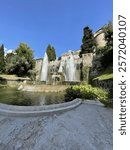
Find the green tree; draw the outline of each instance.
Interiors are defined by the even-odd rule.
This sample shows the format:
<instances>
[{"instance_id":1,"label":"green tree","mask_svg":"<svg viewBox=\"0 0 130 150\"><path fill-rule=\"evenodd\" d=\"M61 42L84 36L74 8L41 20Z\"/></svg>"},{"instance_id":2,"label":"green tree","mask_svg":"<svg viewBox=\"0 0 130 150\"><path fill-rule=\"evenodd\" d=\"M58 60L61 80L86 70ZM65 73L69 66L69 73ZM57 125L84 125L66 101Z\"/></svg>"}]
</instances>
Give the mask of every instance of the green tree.
<instances>
[{"instance_id":1,"label":"green tree","mask_svg":"<svg viewBox=\"0 0 130 150\"><path fill-rule=\"evenodd\" d=\"M33 70L33 69L35 66L35 62L33 58L34 58L33 54L33 50L29 47L28 46L28 45L24 43L20 43L19 47L15 50L15 53L8 54L6 57L6 72L10 74L15 74L19 76L26 76L30 74L31 70Z\"/></svg>"},{"instance_id":2,"label":"green tree","mask_svg":"<svg viewBox=\"0 0 130 150\"><path fill-rule=\"evenodd\" d=\"M15 57L16 55L12 52L10 53L8 53L5 58L5 71L7 74L11 74L12 71L10 71L14 69L13 66L14 68L14 64L16 61Z\"/></svg>"},{"instance_id":3,"label":"green tree","mask_svg":"<svg viewBox=\"0 0 130 150\"><path fill-rule=\"evenodd\" d=\"M7 55L5 57L5 62L7 63L11 63L11 61L15 54L12 52L11 53L7 53Z\"/></svg>"},{"instance_id":4,"label":"green tree","mask_svg":"<svg viewBox=\"0 0 130 150\"><path fill-rule=\"evenodd\" d=\"M104 68L113 63L113 27L112 22L109 22L103 29L104 34L105 34L104 38L106 42L106 46L102 49L102 52L101 63Z\"/></svg>"},{"instance_id":5,"label":"green tree","mask_svg":"<svg viewBox=\"0 0 130 150\"><path fill-rule=\"evenodd\" d=\"M91 29L87 26L88 27L86 27L83 29L84 33L84 35L82 39L81 51L80 55L87 53L93 53L96 45L95 39Z\"/></svg>"},{"instance_id":6,"label":"green tree","mask_svg":"<svg viewBox=\"0 0 130 150\"><path fill-rule=\"evenodd\" d=\"M113 26L112 22L109 22L103 29L103 31L105 35L106 47L109 49L107 50L112 50L113 48Z\"/></svg>"},{"instance_id":7,"label":"green tree","mask_svg":"<svg viewBox=\"0 0 130 150\"><path fill-rule=\"evenodd\" d=\"M35 65L34 57L33 52L33 50L29 47L28 46L28 45L24 43L20 43L19 47L17 48L15 52L16 52L16 54L20 57L24 57L26 59L30 66L29 69L33 69Z\"/></svg>"},{"instance_id":8,"label":"green tree","mask_svg":"<svg viewBox=\"0 0 130 150\"><path fill-rule=\"evenodd\" d=\"M56 60L56 55L55 48L49 44L46 50L47 56L48 54L48 59L49 61L53 61Z\"/></svg>"},{"instance_id":9,"label":"green tree","mask_svg":"<svg viewBox=\"0 0 130 150\"><path fill-rule=\"evenodd\" d=\"M5 69L5 65L4 54L4 47L3 43L0 47L0 73L4 73Z\"/></svg>"}]
</instances>

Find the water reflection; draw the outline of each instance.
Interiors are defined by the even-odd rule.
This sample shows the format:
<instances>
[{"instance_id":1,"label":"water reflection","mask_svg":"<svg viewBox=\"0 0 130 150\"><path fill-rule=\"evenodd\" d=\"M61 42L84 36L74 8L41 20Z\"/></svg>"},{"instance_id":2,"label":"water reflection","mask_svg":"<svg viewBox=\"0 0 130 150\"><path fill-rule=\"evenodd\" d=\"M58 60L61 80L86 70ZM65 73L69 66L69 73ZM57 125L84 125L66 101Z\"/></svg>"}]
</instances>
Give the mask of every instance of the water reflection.
<instances>
[{"instance_id":1,"label":"water reflection","mask_svg":"<svg viewBox=\"0 0 130 150\"><path fill-rule=\"evenodd\" d=\"M64 94L63 92L53 93L51 92L47 93L35 92L31 92L19 91L13 88L0 88L0 103L11 104L11 105L28 106L35 106L44 105L55 104L64 102Z\"/></svg>"}]
</instances>

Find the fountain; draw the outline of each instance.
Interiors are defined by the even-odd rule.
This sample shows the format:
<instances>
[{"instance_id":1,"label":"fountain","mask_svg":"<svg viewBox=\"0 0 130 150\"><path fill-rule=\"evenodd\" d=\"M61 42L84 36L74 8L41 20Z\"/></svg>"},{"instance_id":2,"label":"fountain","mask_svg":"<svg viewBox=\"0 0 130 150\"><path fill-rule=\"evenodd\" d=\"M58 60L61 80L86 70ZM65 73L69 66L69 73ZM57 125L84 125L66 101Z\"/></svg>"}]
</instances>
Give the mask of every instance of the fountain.
<instances>
[{"instance_id":1,"label":"fountain","mask_svg":"<svg viewBox=\"0 0 130 150\"><path fill-rule=\"evenodd\" d=\"M40 81L44 81L47 82L48 76L48 57L46 51L43 59L43 60L41 72L41 77Z\"/></svg>"},{"instance_id":2,"label":"fountain","mask_svg":"<svg viewBox=\"0 0 130 150\"><path fill-rule=\"evenodd\" d=\"M66 57L62 57L61 60L57 60L49 62L48 63L48 58L46 52L43 59L41 72L41 77L40 81L43 81L48 83L46 84L51 84L56 85L54 84L59 84L63 83L64 84L63 82L65 81L65 83L74 82L72 83L76 82L80 82L80 70L77 66L78 63L79 65L79 62L77 62L77 56L75 59L75 54L71 51L70 51L64 56Z\"/></svg>"},{"instance_id":3,"label":"fountain","mask_svg":"<svg viewBox=\"0 0 130 150\"><path fill-rule=\"evenodd\" d=\"M74 62L74 58L71 52L70 53L70 54L66 61L65 71L66 73L64 74L66 74L65 78L66 76L65 81L76 81L76 75L75 77L76 71L76 67Z\"/></svg>"},{"instance_id":4,"label":"fountain","mask_svg":"<svg viewBox=\"0 0 130 150\"><path fill-rule=\"evenodd\" d=\"M70 51L69 52L69 56L62 60L61 61L60 66L58 72L59 73L63 73L64 77L65 77L65 81L70 82L79 81L79 78L76 74L76 65L74 59L73 53Z\"/></svg>"}]
</instances>

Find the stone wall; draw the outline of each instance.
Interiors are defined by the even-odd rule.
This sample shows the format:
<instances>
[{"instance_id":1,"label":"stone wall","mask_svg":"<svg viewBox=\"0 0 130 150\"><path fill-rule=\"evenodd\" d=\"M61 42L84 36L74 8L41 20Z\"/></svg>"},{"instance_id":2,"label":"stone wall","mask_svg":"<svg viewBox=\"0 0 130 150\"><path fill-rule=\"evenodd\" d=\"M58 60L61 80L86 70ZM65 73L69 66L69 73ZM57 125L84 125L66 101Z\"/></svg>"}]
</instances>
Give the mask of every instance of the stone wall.
<instances>
[{"instance_id":1,"label":"stone wall","mask_svg":"<svg viewBox=\"0 0 130 150\"><path fill-rule=\"evenodd\" d=\"M101 55L102 54L95 54L93 57L92 63L92 67L90 72L90 76L93 78L100 75L102 71L102 69L103 69L100 61ZM104 34L102 28L100 29L99 30L95 32L94 36L96 40L97 45L96 49L101 48L103 48L106 44L106 42L104 38L105 35Z\"/></svg>"},{"instance_id":2,"label":"stone wall","mask_svg":"<svg viewBox=\"0 0 130 150\"><path fill-rule=\"evenodd\" d=\"M109 79L105 80L93 80L93 84L92 82L93 86L100 87L107 89L111 89L113 86L113 79Z\"/></svg>"},{"instance_id":3,"label":"stone wall","mask_svg":"<svg viewBox=\"0 0 130 150\"><path fill-rule=\"evenodd\" d=\"M42 58L38 58L40 59L36 59L35 72L36 70L36 80L40 80L40 76L42 64L42 60L43 62Z\"/></svg>"},{"instance_id":4,"label":"stone wall","mask_svg":"<svg viewBox=\"0 0 130 150\"><path fill-rule=\"evenodd\" d=\"M102 29L100 29L96 32L95 32L94 36L96 40L97 46L97 48L104 47L106 44L106 42L104 38L104 34Z\"/></svg>"},{"instance_id":5,"label":"stone wall","mask_svg":"<svg viewBox=\"0 0 130 150\"><path fill-rule=\"evenodd\" d=\"M13 79L15 80L5 79L0 79L0 84L4 84L10 87L19 87L20 85L24 85L30 81L29 79L19 80L17 80Z\"/></svg>"},{"instance_id":6,"label":"stone wall","mask_svg":"<svg viewBox=\"0 0 130 150\"><path fill-rule=\"evenodd\" d=\"M92 67L93 55L93 53L86 53L88 54L83 54L82 56L82 60L83 66Z\"/></svg>"}]
</instances>

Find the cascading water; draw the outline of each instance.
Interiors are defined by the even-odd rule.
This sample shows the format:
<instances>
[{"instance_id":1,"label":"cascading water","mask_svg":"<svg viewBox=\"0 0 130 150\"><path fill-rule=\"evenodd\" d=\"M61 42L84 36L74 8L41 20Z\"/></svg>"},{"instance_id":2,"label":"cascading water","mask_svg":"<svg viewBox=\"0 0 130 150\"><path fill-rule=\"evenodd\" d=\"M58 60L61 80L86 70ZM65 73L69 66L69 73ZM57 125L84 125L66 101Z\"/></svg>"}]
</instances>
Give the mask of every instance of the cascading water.
<instances>
[{"instance_id":1,"label":"cascading water","mask_svg":"<svg viewBox=\"0 0 130 150\"><path fill-rule=\"evenodd\" d=\"M66 74L65 72L66 76L65 74L66 79L64 80L69 81L76 81L76 67L74 62L74 58L71 52L70 53L69 57L66 61L66 68L65 66L66 70Z\"/></svg>"},{"instance_id":2,"label":"cascading water","mask_svg":"<svg viewBox=\"0 0 130 150\"><path fill-rule=\"evenodd\" d=\"M41 72L41 81L45 81L46 82L48 78L48 57L46 51L43 59L43 60Z\"/></svg>"}]
</instances>

